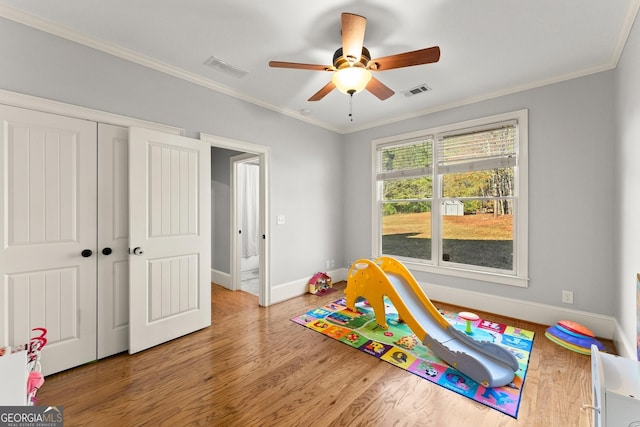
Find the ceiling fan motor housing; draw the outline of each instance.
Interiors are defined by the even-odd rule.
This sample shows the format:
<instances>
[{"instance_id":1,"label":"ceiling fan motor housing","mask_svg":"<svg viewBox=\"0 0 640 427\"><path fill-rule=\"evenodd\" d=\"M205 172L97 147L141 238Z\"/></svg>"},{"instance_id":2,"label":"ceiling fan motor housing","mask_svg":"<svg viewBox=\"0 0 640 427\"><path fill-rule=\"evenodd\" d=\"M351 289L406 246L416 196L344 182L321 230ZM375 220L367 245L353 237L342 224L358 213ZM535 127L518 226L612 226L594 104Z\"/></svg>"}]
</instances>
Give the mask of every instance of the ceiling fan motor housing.
<instances>
[{"instance_id":1,"label":"ceiling fan motor housing","mask_svg":"<svg viewBox=\"0 0 640 427\"><path fill-rule=\"evenodd\" d=\"M340 48L335 51L333 58L333 64L336 69L339 69L352 66L366 68L371 59L371 56L367 48L363 46L360 61L355 61L355 58L348 58L343 55L343 48Z\"/></svg>"}]
</instances>

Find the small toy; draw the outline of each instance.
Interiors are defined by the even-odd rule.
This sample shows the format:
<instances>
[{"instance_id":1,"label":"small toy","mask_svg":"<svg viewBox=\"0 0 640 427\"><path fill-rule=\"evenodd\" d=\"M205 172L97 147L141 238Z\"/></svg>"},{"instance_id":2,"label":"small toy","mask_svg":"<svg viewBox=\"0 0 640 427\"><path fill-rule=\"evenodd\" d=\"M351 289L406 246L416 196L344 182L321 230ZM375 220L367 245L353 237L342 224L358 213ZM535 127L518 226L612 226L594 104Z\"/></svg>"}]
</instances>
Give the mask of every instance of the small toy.
<instances>
[{"instance_id":1,"label":"small toy","mask_svg":"<svg viewBox=\"0 0 640 427\"><path fill-rule=\"evenodd\" d=\"M604 346L594 338L595 334L590 330L584 326L572 321L566 320L561 320L556 325L548 327L544 335L551 341L569 350L586 355L590 355L590 349L592 344L597 346L600 351L606 351Z\"/></svg>"},{"instance_id":2,"label":"small toy","mask_svg":"<svg viewBox=\"0 0 640 427\"><path fill-rule=\"evenodd\" d=\"M28 352L28 360L27 369L29 373L27 381L27 404L34 407L37 403L36 396L37 391L41 388L45 381L44 377L41 372L40 354L43 348L47 343L47 329L38 327L32 329L33 332L39 333L39 335L31 338L27 348Z\"/></svg>"},{"instance_id":3,"label":"small toy","mask_svg":"<svg viewBox=\"0 0 640 427\"><path fill-rule=\"evenodd\" d=\"M332 281L330 276L322 272L318 272L310 279L309 284L309 293L316 295L317 294L322 294L332 289Z\"/></svg>"},{"instance_id":4,"label":"small toy","mask_svg":"<svg viewBox=\"0 0 640 427\"><path fill-rule=\"evenodd\" d=\"M595 334L590 330L584 326L572 321L566 320L562 320L556 323L556 327L561 330L575 336L580 337L586 337L595 338Z\"/></svg>"},{"instance_id":5,"label":"small toy","mask_svg":"<svg viewBox=\"0 0 640 427\"><path fill-rule=\"evenodd\" d=\"M458 315L460 318L466 321L466 324L465 333L469 335L473 334L471 323L479 320L479 316L477 314L469 312L460 312Z\"/></svg>"}]
</instances>

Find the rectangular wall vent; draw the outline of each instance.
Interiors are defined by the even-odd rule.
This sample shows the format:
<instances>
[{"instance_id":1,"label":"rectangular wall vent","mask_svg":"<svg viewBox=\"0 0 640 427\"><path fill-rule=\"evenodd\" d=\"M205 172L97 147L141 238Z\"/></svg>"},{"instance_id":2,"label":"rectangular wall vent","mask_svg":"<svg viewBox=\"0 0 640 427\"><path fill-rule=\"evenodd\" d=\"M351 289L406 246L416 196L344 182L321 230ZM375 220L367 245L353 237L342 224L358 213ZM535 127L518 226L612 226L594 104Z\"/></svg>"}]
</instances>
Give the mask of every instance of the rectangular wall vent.
<instances>
[{"instance_id":1,"label":"rectangular wall vent","mask_svg":"<svg viewBox=\"0 0 640 427\"><path fill-rule=\"evenodd\" d=\"M210 68L233 76L239 78L241 78L248 74L249 72L237 66L231 64L215 56L210 56L203 64Z\"/></svg>"},{"instance_id":2,"label":"rectangular wall vent","mask_svg":"<svg viewBox=\"0 0 640 427\"><path fill-rule=\"evenodd\" d=\"M406 97L414 96L418 94L426 92L431 90L432 89L425 84L423 84L404 91L403 92Z\"/></svg>"}]
</instances>

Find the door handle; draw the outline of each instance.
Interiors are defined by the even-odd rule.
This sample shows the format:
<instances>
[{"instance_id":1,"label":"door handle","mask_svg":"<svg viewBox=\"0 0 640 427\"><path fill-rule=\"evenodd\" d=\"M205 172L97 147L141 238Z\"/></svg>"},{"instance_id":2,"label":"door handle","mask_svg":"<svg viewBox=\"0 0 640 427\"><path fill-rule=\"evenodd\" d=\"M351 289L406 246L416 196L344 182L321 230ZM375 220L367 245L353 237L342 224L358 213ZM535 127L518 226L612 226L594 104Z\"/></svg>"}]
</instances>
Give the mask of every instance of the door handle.
<instances>
[{"instance_id":1,"label":"door handle","mask_svg":"<svg viewBox=\"0 0 640 427\"><path fill-rule=\"evenodd\" d=\"M112 253L112 249L108 247L104 247L106 248L103 248L102 253L104 255L110 255Z\"/></svg>"},{"instance_id":2,"label":"door handle","mask_svg":"<svg viewBox=\"0 0 640 427\"><path fill-rule=\"evenodd\" d=\"M92 250L88 249L84 249L81 253L82 257L88 257L92 256L93 253Z\"/></svg>"},{"instance_id":3,"label":"door handle","mask_svg":"<svg viewBox=\"0 0 640 427\"><path fill-rule=\"evenodd\" d=\"M143 248L139 247L137 247L133 249L132 253L135 255L142 255L144 252Z\"/></svg>"}]
</instances>

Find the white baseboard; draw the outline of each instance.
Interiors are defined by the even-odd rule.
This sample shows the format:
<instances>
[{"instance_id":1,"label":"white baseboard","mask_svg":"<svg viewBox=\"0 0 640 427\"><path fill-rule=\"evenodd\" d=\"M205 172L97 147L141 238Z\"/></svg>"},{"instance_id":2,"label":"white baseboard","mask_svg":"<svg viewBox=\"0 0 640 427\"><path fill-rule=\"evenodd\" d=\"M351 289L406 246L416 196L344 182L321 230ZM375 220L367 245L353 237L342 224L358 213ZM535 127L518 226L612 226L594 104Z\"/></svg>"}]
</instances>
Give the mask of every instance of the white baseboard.
<instances>
[{"instance_id":1,"label":"white baseboard","mask_svg":"<svg viewBox=\"0 0 640 427\"><path fill-rule=\"evenodd\" d=\"M229 273L225 273L214 269L211 269L211 280L212 282L220 285L228 289L231 289L231 277Z\"/></svg>"},{"instance_id":2,"label":"white baseboard","mask_svg":"<svg viewBox=\"0 0 640 427\"><path fill-rule=\"evenodd\" d=\"M304 294L308 292L308 286L309 278L302 278L304 279L299 279L286 283L274 286L271 289L271 302L272 304L287 300ZM348 272L348 268L341 268L325 272L331 277L333 282L339 282L347 279Z\"/></svg>"},{"instance_id":3,"label":"white baseboard","mask_svg":"<svg viewBox=\"0 0 640 427\"><path fill-rule=\"evenodd\" d=\"M616 319L615 326L616 326L615 333L613 339L618 355L629 359L636 360L638 356L635 342L628 342L619 324Z\"/></svg>"},{"instance_id":4,"label":"white baseboard","mask_svg":"<svg viewBox=\"0 0 640 427\"><path fill-rule=\"evenodd\" d=\"M271 293L271 304L287 300L302 295L308 292L308 284L309 278L304 278L283 284L272 286ZM229 273L226 273L213 269L211 271L211 281L224 287L224 288L231 289L231 277ZM333 282L343 281L347 279L348 269L344 268L342 268L326 272L331 277Z\"/></svg>"},{"instance_id":5,"label":"white baseboard","mask_svg":"<svg viewBox=\"0 0 640 427\"><path fill-rule=\"evenodd\" d=\"M607 339L613 339L616 328L616 323L613 317L607 316L555 306L513 299L437 285L420 283L430 299L469 308L493 313L544 325L553 325L561 320L571 320L587 327L593 331L596 336Z\"/></svg>"}]
</instances>

